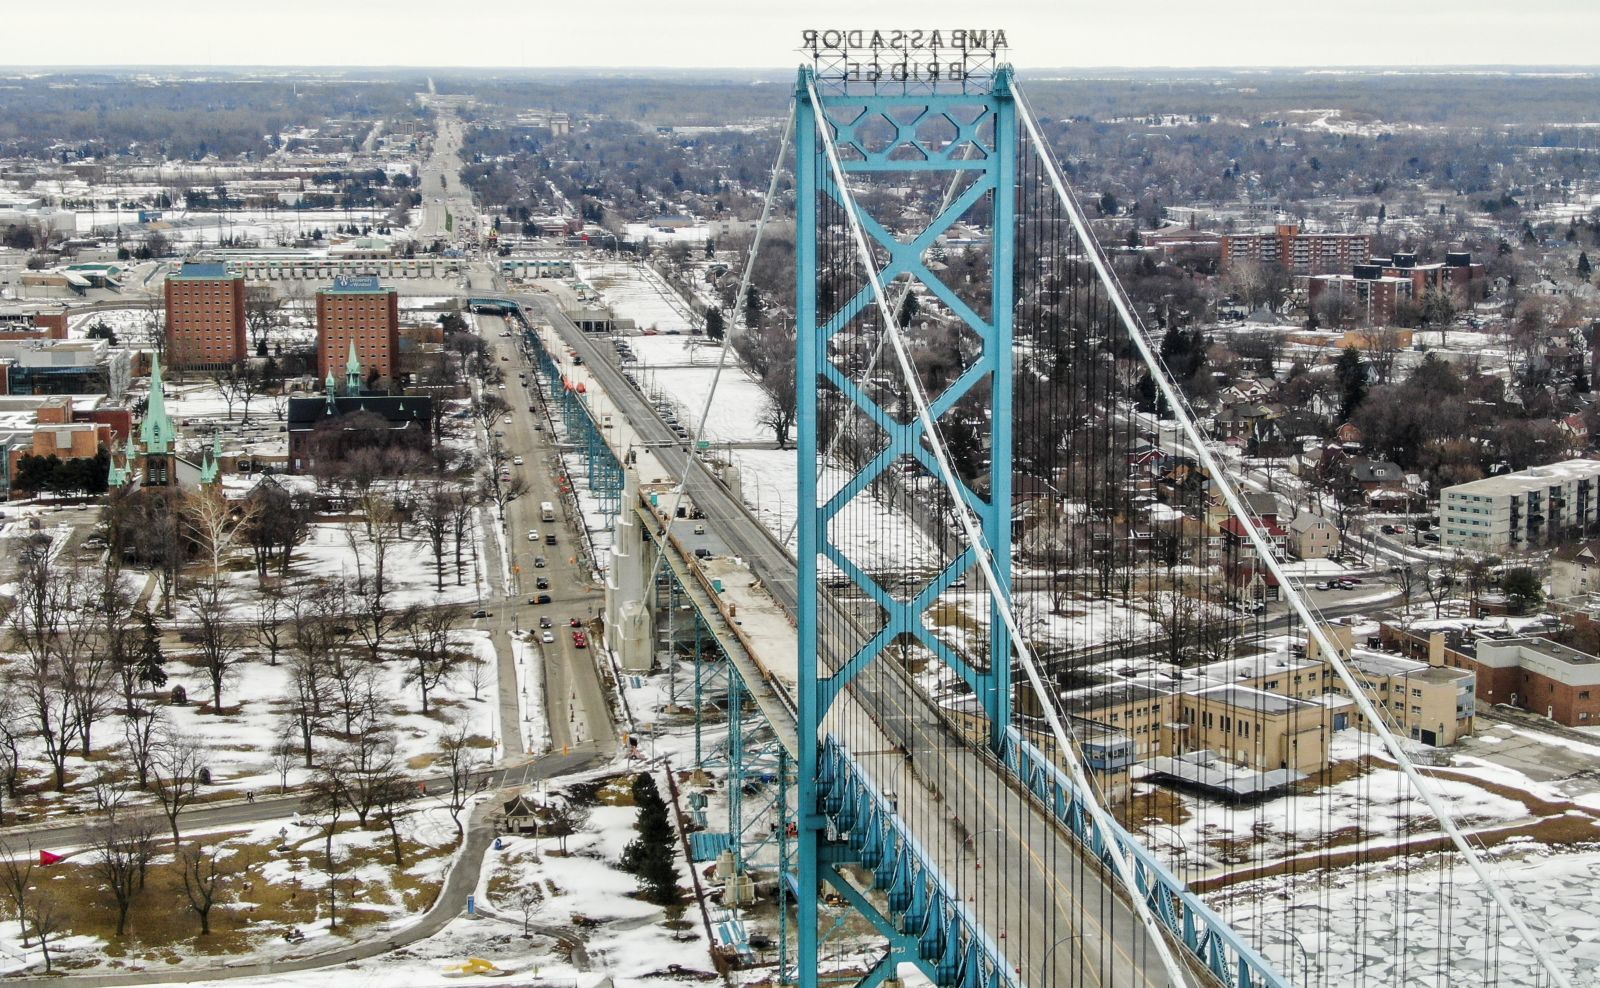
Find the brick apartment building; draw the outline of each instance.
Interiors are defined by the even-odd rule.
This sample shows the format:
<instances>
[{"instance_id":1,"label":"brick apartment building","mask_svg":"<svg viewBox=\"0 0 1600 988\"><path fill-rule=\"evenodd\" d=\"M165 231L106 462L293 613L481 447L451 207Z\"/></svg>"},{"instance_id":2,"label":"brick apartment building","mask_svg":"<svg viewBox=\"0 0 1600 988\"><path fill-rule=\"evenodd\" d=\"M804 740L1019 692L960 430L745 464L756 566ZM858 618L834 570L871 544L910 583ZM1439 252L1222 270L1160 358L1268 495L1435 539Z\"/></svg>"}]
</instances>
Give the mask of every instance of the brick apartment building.
<instances>
[{"instance_id":1,"label":"brick apartment building","mask_svg":"<svg viewBox=\"0 0 1600 988\"><path fill-rule=\"evenodd\" d=\"M1443 262L1418 263L1413 253L1397 253L1388 258L1370 258L1352 265L1350 274L1315 274L1307 280L1308 298L1313 307L1324 296L1344 298L1363 321L1370 325L1380 326L1392 322L1401 300L1422 300L1429 291L1447 291L1458 305L1471 303L1481 297L1486 269L1484 265L1472 262L1470 252L1448 252Z\"/></svg>"},{"instance_id":2,"label":"brick apartment building","mask_svg":"<svg viewBox=\"0 0 1600 988\"><path fill-rule=\"evenodd\" d=\"M229 275L224 264L187 264L165 282L167 360L168 366L205 370L228 367L247 358L244 279L242 275Z\"/></svg>"},{"instance_id":3,"label":"brick apartment building","mask_svg":"<svg viewBox=\"0 0 1600 988\"><path fill-rule=\"evenodd\" d=\"M1366 234L1325 233L1303 233L1298 224L1278 224L1270 231L1236 234L1226 234L1221 237L1221 262L1225 266L1238 261L1250 261L1283 266L1296 273L1309 274L1345 269L1367 257L1370 241Z\"/></svg>"},{"instance_id":4,"label":"brick apartment building","mask_svg":"<svg viewBox=\"0 0 1600 988\"><path fill-rule=\"evenodd\" d=\"M400 346L399 337L398 295L394 288L380 286L376 277L337 277L332 287L316 293L318 377L326 377L331 371L337 378L344 373L352 343L362 368L368 371L368 381L393 389Z\"/></svg>"}]
</instances>

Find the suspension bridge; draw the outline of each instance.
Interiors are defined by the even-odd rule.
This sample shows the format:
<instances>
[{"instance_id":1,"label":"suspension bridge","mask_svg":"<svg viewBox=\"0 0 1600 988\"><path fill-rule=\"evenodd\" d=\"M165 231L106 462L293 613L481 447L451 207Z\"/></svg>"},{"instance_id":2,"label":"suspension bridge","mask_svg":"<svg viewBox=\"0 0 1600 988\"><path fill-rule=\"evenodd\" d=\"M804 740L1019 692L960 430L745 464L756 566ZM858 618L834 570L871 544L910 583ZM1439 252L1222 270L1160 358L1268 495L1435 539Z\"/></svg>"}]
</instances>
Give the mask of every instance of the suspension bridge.
<instances>
[{"instance_id":1,"label":"suspension bridge","mask_svg":"<svg viewBox=\"0 0 1600 988\"><path fill-rule=\"evenodd\" d=\"M760 963L751 925L768 928L776 981L800 984L896 984L913 971L937 986L1571 985L1571 974L1546 946L1551 931L1505 890L1494 853L1468 825L1449 785L1415 765L1415 753L1472 711L1472 679L1430 665L1380 689L1374 660L1317 615L1286 566L1275 512L1235 480L1117 278L1050 145L1063 125L1035 115L1010 67L996 59L953 78L873 78L820 58L800 70L751 259L777 206L781 177L793 176L796 268L793 353L799 509L791 526L763 524L741 499L738 469L703 450L716 384L689 433L638 388L602 341L581 332L546 295L473 300L515 317L561 422L576 497L611 520L605 633L626 674L666 674L674 707L694 719L693 856L721 882L719 933L733 965ZM1423 685L1455 704L1442 714L1418 703Z\"/></svg>"}]
</instances>

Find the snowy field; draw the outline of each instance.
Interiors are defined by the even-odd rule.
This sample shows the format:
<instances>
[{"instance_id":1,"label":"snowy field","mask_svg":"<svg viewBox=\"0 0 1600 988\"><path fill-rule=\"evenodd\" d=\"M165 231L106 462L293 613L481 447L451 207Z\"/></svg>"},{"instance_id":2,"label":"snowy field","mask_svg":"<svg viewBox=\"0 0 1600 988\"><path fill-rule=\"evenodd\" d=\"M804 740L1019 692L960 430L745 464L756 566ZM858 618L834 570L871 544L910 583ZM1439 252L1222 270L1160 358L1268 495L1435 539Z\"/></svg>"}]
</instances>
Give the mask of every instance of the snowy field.
<instances>
[{"instance_id":1,"label":"snowy field","mask_svg":"<svg viewBox=\"0 0 1600 988\"><path fill-rule=\"evenodd\" d=\"M617 317L633 320L638 330L644 333L689 334L692 328L686 304L670 293L657 276L643 266L614 262L580 262L574 265L575 275L598 291L603 302L611 307Z\"/></svg>"},{"instance_id":2,"label":"snowy field","mask_svg":"<svg viewBox=\"0 0 1600 988\"><path fill-rule=\"evenodd\" d=\"M323 865L323 830L314 819L290 815L237 829L184 832L184 838L218 847L219 866L226 876L211 914L213 938L199 938L198 920L191 915L151 916L155 895L184 897L168 843L160 840L150 867L150 893L139 897L131 914L128 939L110 937L111 929L89 933L77 933L49 944L56 972L113 973L145 969L193 971L197 979L227 962L229 948L243 946L265 961L327 948L336 935L342 943L353 927L395 932L413 924L432 902L458 852L456 829L447 810L439 804L421 803L397 817L396 829L404 847L402 867L395 871L389 832L380 826L359 829L348 814L333 842L337 871L339 928L332 931L326 908L329 876ZM0 973L20 974L29 965L42 974L42 955L33 940L25 948L13 923L0 924ZM66 859L35 878L67 883L100 881L85 853L62 847ZM67 916L84 915L70 891L55 893L72 902ZM287 942L282 934L292 927L305 937L298 943ZM294 983L302 986L317 975L301 974ZM142 932L152 937L147 947Z\"/></svg>"}]
</instances>

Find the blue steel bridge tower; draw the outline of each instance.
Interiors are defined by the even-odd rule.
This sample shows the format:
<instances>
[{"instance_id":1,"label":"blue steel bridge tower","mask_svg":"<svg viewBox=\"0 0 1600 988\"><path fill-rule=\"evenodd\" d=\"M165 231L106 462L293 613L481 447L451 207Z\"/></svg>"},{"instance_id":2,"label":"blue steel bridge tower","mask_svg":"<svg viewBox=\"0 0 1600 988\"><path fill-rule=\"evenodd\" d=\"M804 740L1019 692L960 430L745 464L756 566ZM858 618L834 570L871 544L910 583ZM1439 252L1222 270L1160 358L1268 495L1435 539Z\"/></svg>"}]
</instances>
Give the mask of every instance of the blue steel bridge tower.
<instances>
[{"instance_id":1,"label":"blue steel bridge tower","mask_svg":"<svg viewBox=\"0 0 1600 988\"><path fill-rule=\"evenodd\" d=\"M897 962L915 962L938 983L1003 983L1009 975L973 958L972 931L909 930L904 913L892 921L868 907L839 871L840 865L870 865L876 853L855 846L859 840L832 839L818 800L840 800L836 761L849 755L824 727L844 691L876 663L898 663L903 643L912 643L965 682L986 724L987 744L998 755L1011 717L1010 640L991 600L986 644L961 655L929 630L929 609L973 568L974 547L944 554L942 568L912 593L881 585L834 539L835 522L848 504L878 482L901 482L901 470L912 461L933 478L940 475L920 418L893 409L838 357L839 352L884 328L871 283L841 215L851 210L870 243L868 258L883 286L911 277L963 323L982 348L940 392L926 396L935 423L965 398L989 408L988 462L976 484L958 492L978 518L1008 596L1011 543L1013 276L1016 232L1017 120L1009 69L990 60L983 75L948 80L860 82L821 63L801 68L796 90L797 260L798 589L799 607L797 969L802 987L818 980L818 891L824 884L858 908L883 933L891 951L862 984L890 977ZM846 180L877 181L896 174L919 173L951 188L945 201L920 230L888 229L839 189L825 142L830 135ZM959 219L988 230L993 253L988 285L956 291L928 268L929 252ZM872 424L877 446L849 463L833 462L848 478L834 494L820 486L829 424L851 416ZM959 908L925 886L909 891L907 875L934 871L908 859L877 869L892 908L923 909L934 925ZM825 560L831 585L874 604L883 621L864 629L842 650L826 631L839 609L818 595ZM879 378L901 376L888 351L880 344Z\"/></svg>"}]
</instances>

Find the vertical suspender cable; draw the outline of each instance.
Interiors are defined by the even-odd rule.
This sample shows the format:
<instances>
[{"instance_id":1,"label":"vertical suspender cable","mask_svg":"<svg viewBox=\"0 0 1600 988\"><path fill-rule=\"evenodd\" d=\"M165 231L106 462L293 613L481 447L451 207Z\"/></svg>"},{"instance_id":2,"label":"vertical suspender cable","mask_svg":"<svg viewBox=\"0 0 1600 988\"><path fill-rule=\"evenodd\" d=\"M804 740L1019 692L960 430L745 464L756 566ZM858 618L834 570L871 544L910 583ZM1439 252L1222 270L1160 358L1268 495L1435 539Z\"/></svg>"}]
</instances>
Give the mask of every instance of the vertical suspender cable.
<instances>
[{"instance_id":1,"label":"vertical suspender cable","mask_svg":"<svg viewBox=\"0 0 1600 988\"><path fill-rule=\"evenodd\" d=\"M1349 689L1353 700L1459 851L1556 986L1571 988L1571 981L1529 927L1520 908L1506 894L1432 786L1418 770L1350 670L1342 654L1311 613L1246 508L1232 481L1228 480L1167 374L1158 371L1158 360L1110 270L1076 202L1068 192L1053 156L1042 140L1032 113L1017 87L1018 115L1044 161L1051 181L1082 241L1090 262L1106 286L1112 302L1151 371L1154 382L1177 414L1177 420L1234 516L1239 518L1261 561L1277 581L1326 659Z\"/></svg>"},{"instance_id":2,"label":"vertical suspender cable","mask_svg":"<svg viewBox=\"0 0 1600 988\"><path fill-rule=\"evenodd\" d=\"M1018 658L1040 702L1041 710L1052 730L1067 773L1084 797L1084 804L1099 832L1108 836L1106 852L1174 987L1186 985L1182 969L1140 887L1128 852L1109 837L1113 832L1110 816L1095 798L1053 698L1044 680L996 574L995 564L972 509L963 499L946 450L938 432L877 271L831 132L819 127L830 171L862 266L869 281L892 348L940 474L940 479L951 495L959 521L996 610L1006 626ZM813 105L823 105L809 76L806 83Z\"/></svg>"}]
</instances>

